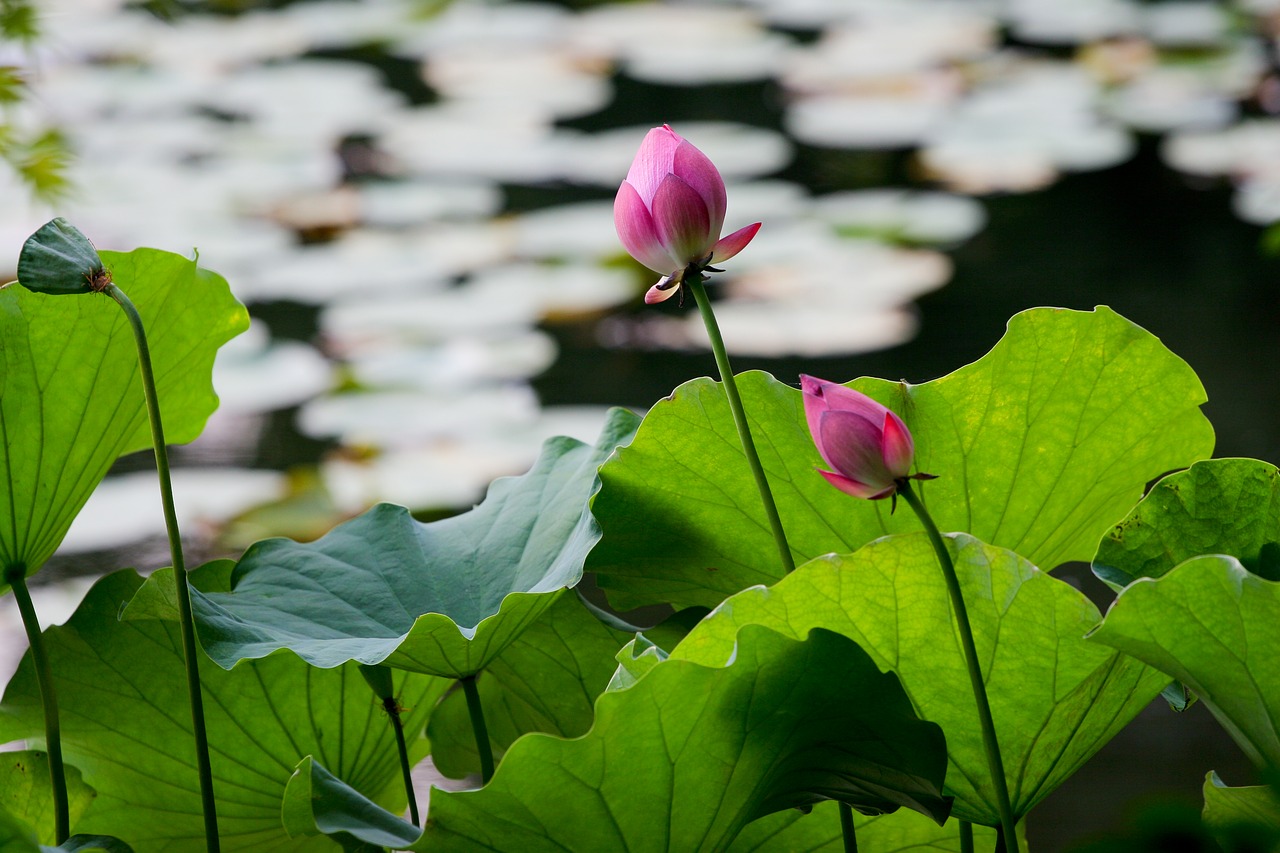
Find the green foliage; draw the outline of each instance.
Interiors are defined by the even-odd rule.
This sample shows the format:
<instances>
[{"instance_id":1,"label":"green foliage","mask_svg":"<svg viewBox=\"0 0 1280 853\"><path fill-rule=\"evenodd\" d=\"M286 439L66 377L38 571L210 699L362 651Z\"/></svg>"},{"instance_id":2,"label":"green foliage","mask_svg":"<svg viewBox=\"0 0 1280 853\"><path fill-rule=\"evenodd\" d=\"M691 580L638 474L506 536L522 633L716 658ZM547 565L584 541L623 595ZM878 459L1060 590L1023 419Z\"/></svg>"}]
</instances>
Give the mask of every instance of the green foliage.
<instances>
[{"instance_id":1,"label":"green foliage","mask_svg":"<svg viewBox=\"0 0 1280 853\"><path fill-rule=\"evenodd\" d=\"M1125 588L1089 639L1120 650L1163 671L1190 687L1258 767L1280 767L1280 734L1275 723L1280 717L1280 594L1280 584L1253 575L1234 557L1209 555L1189 559L1156 580L1143 579Z\"/></svg>"},{"instance_id":2,"label":"green foliage","mask_svg":"<svg viewBox=\"0 0 1280 853\"><path fill-rule=\"evenodd\" d=\"M39 21L34 5L28 0L0 0L0 36L5 40L28 44L35 41L40 36Z\"/></svg>"},{"instance_id":3,"label":"green foliage","mask_svg":"<svg viewBox=\"0 0 1280 853\"><path fill-rule=\"evenodd\" d=\"M286 786L282 809L282 818L285 829L291 836L330 836L346 850L361 849L361 845L381 845L397 849L406 848L419 838L421 830L385 810L336 777L310 756L306 756L299 764Z\"/></svg>"},{"instance_id":4,"label":"green foliage","mask_svg":"<svg viewBox=\"0 0 1280 853\"><path fill-rule=\"evenodd\" d=\"M29 186L35 198L48 203L55 203L63 199L71 187L68 171L73 156L69 142L63 132L56 128L44 128L24 133L8 125L5 133L0 133L0 159L4 159L18 176Z\"/></svg>"},{"instance_id":5,"label":"green foliage","mask_svg":"<svg viewBox=\"0 0 1280 853\"><path fill-rule=\"evenodd\" d=\"M591 727L595 699L606 687L615 668L614 656L629 636L605 625L588 611L576 595L564 595L485 667L476 681L496 758L521 735L530 732L543 732L572 738L583 734ZM433 712L427 727L435 767L446 776L457 778L480 772L480 762L463 691L452 690Z\"/></svg>"},{"instance_id":6,"label":"green foliage","mask_svg":"<svg viewBox=\"0 0 1280 853\"><path fill-rule=\"evenodd\" d=\"M53 842L55 834L54 805L50 785L48 755L42 751L0 752L0 809L16 816L20 816L35 830L38 837ZM89 807L95 795L93 789L86 785L75 767L66 768L70 821L73 826Z\"/></svg>"},{"instance_id":7,"label":"green foliage","mask_svg":"<svg viewBox=\"0 0 1280 853\"><path fill-rule=\"evenodd\" d=\"M730 853L844 853L845 849L836 803L819 803L808 815L796 810L775 813L749 823L728 848ZM876 853L961 853L957 821L953 819L941 826L916 811L900 810L888 815L853 815L859 849ZM996 832L986 827L974 827L975 846L980 852L994 849Z\"/></svg>"},{"instance_id":8,"label":"green foliage","mask_svg":"<svg viewBox=\"0 0 1280 853\"><path fill-rule=\"evenodd\" d=\"M916 439L916 469L940 476L919 490L941 530L966 532L1046 567L1092 558L1101 535L1139 499L1148 480L1210 454L1213 432L1199 408L1206 396L1191 368L1147 332L1103 307L1092 313L1039 308L1014 316L1003 339L983 358L947 376L919 385L862 379L850 384L902 415ZM605 535L588 562L616 607L629 608L654 602L715 607L723 598L749 586L776 582L783 573L720 386L703 378L686 384L650 411L632 443L601 468L602 489L593 506ZM828 553L849 553L883 534L919 530L911 513L891 514L889 501L856 501L832 488L812 470L821 463L804 419L800 392L761 373L747 373L738 379L748 416L797 563Z\"/></svg>"},{"instance_id":9,"label":"green foliage","mask_svg":"<svg viewBox=\"0 0 1280 853\"><path fill-rule=\"evenodd\" d=\"M224 668L286 647L316 666L331 667L350 660L457 678L477 673L552 605L560 591L579 582L585 557L601 534L587 506L598 485L597 467L634 432L638 419L627 410L615 409L595 447L564 437L549 440L533 470L522 476L495 481L484 501L470 512L427 524L416 522L404 508L384 503L308 545L277 538L253 545L236 567L230 594L197 594L193 598L201 641L208 654Z\"/></svg>"},{"instance_id":10,"label":"green foliage","mask_svg":"<svg viewBox=\"0 0 1280 853\"><path fill-rule=\"evenodd\" d=\"M139 619L119 621L116 615L143 583L135 573L122 570L99 581L67 624L43 632L53 669L57 674L65 758L99 794L73 830L116 835L143 849L195 849L204 839L178 626L170 621ZM226 848L241 851L293 851L329 849L330 842L316 838L289 839L282 828L280 810L285 787L302 757L313 755L370 798L388 807L401 808L404 797L392 730L379 703L354 664L322 671L282 653L226 672L207 662L201 669L221 832ZM42 714L29 654L6 690L0 709L0 742L43 736ZM416 736L448 681L398 672L396 683L413 761L424 756L427 744ZM220 567L193 572L195 584L215 587L225 579L202 577Z\"/></svg>"},{"instance_id":11,"label":"green foliage","mask_svg":"<svg viewBox=\"0 0 1280 853\"><path fill-rule=\"evenodd\" d=\"M1273 580L1280 579L1280 473L1275 466L1253 459L1220 459L1197 462L1188 470L1163 478L1130 514L1104 537L1093 560L1093 571L1116 590L1141 577L1158 578L1189 558L1207 554L1222 554L1237 558L1248 570Z\"/></svg>"},{"instance_id":12,"label":"green foliage","mask_svg":"<svg viewBox=\"0 0 1280 853\"><path fill-rule=\"evenodd\" d=\"M0 853L133 853L132 847L116 838L104 836L78 835L71 837L65 842L57 847L39 844L37 836L28 823L8 811L0 804Z\"/></svg>"},{"instance_id":13,"label":"green foliage","mask_svg":"<svg viewBox=\"0 0 1280 853\"><path fill-rule=\"evenodd\" d=\"M1019 819L1067 778L1157 695L1169 679L1123 655L1103 652L1081 638L1100 619L1097 609L1076 589L1035 568L1017 555L958 533L947 538L966 602L1008 778L1012 806ZM896 672L919 715L943 726L951 763L946 790L955 796L954 817L992 826L1000 822L958 634L935 554L924 535L883 538L848 556L832 555L807 563L769 589L750 589L728 599L671 652L672 658L711 663L725 660L733 651L734 638L744 625L758 624L797 638L818 627L836 631L855 641L880 667Z\"/></svg>"},{"instance_id":14,"label":"green foliage","mask_svg":"<svg viewBox=\"0 0 1280 853\"><path fill-rule=\"evenodd\" d=\"M657 666L629 689L606 693L596 703L596 722L589 733L575 741L531 734L514 743L490 784L477 792L433 792L430 819L416 850L628 851L724 850L751 819L836 797L873 813L908 805L942 820L948 805L939 797L945 758L940 729L916 719L894 676L881 673L858 647L843 637L819 629L800 642L753 626L736 636L736 656L709 665L671 659Z\"/></svg>"},{"instance_id":15,"label":"green foliage","mask_svg":"<svg viewBox=\"0 0 1280 853\"><path fill-rule=\"evenodd\" d=\"M133 335L123 312L108 298L92 295L67 298L37 293L11 284L0 289L0 566L23 564L33 574L55 550L80 509L117 457L152 446ZM100 253L115 282L135 303L147 327L166 434L171 443L185 443L198 436L218 402L210 378L217 347L247 328L248 316L221 277L176 254L149 248L126 253Z\"/></svg>"},{"instance_id":16,"label":"green foliage","mask_svg":"<svg viewBox=\"0 0 1280 853\"><path fill-rule=\"evenodd\" d=\"M1203 821L1206 826L1219 831L1249 832L1265 839L1265 844L1270 848L1280 842L1280 800L1274 788L1268 785L1239 787L1230 787L1213 771L1206 775L1203 788L1204 800Z\"/></svg>"}]
</instances>

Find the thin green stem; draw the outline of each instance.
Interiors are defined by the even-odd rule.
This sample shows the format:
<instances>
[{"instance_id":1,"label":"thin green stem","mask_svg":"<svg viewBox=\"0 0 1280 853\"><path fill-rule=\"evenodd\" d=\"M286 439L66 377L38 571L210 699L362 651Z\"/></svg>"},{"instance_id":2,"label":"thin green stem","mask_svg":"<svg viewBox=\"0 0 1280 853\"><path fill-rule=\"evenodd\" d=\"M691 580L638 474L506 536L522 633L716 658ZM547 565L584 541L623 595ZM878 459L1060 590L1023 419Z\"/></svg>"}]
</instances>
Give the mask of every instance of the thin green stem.
<instances>
[{"instance_id":1,"label":"thin green stem","mask_svg":"<svg viewBox=\"0 0 1280 853\"><path fill-rule=\"evenodd\" d=\"M471 675L460 679L466 697L467 705L480 759L482 783L487 784L494 774L494 762L491 743L488 734L475 676Z\"/></svg>"},{"instance_id":2,"label":"thin green stem","mask_svg":"<svg viewBox=\"0 0 1280 853\"><path fill-rule=\"evenodd\" d=\"M108 284L104 291L116 301L124 311L133 331L138 353L141 378L149 417L166 527L170 546L180 625L203 811L207 853L218 853L220 849L211 765L198 666L199 654L195 633L190 594L174 504L169 464L153 370L144 327L138 311L126 294L116 284Z\"/></svg>"},{"instance_id":3,"label":"thin green stem","mask_svg":"<svg viewBox=\"0 0 1280 853\"><path fill-rule=\"evenodd\" d=\"M11 586L29 642L44 714L46 745L55 815L55 844L62 845L70 836L68 796L61 744L59 715L55 688L35 609L25 581L26 567L23 562L5 566L4 580Z\"/></svg>"},{"instance_id":4,"label":"thin green stem","mask_svg":"<svg viewBox=\"0 0 1280 853\"><path fill-rule=\"evenodd\" d=\"M744 453L758 489L784 572L789 574L796 568L769 484L755 446L724 343L704 286L702 273L687 275L684 281L693 294L702 319L704 323Z\"/></svg>"},{"instance_id":5,"label":"thin green stem","mask_svg":"<svg viewBox=\"0 0 1280 853\"><path fill-rule=\"evenodd\" d=\"M997 803L1004 840L998 850L1002 849L1007 853L1019 853L1015 829L1016 823L1011 805L1003 763L970 622L953 561L938 529L918 495L913 491L908 480L899 481L899 493L915 512L924 528L937 555L958 624L966 664L977 709L989 771L996 791Z\"/></svg>"},{"instance_id":6,"label":"thin green stem","mask_svg":"<svg viewBox=\"0 0 1280 853\"><path fill-rule=\"evenodd\" d=\"M959 829L960 849L961 853L975 853L974 844L973 826L971 822L965 821L959 821Z\"/></svg>"},{"instance_id":7,"label":"thin green stem","mask_svg":"<svg viewBox=\"0 0 1280 853\"><path fill-rule=\"evenodd\" d=\"M396 699L391 670L387 666L359 664L359 670L381 703L391 722L397 745L399 761L412 824L419 825L419 813L412 778L410 764L401 716L402 709Z\"/></svg>"},{"instance_id":8,"label":"thin green stem","mask_svg":"<svg viewBox=\"0 0 1280 853\"><path fill-rule=\"evenodd\" d=\"M857 843L853 818L853 810L847 803L841 802L839 806L840 819L845 853L857 853L858 848Z\"/></svg>"},{"instance_id":9,"label":"thin green stem","mask_svg":"<svg viewBox=\"0 0 1280 853\"><path fill-rule=\"evenodd\" d=\"M1005 841L1006 835L1003 826L996 827L996 845L994 849L994 853L1000 853L1007 850Z\"/></svg>"}]
</instances>

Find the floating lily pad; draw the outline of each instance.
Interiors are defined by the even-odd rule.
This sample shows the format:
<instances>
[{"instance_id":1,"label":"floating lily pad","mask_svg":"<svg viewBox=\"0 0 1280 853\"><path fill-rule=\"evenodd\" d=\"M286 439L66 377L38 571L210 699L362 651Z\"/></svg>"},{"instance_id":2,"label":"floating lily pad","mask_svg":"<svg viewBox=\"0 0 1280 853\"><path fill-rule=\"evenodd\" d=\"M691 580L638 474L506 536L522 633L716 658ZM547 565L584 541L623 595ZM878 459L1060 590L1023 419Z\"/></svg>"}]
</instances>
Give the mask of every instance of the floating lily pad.
<instances>
[{"instance_id":1,"label":"floating lily pad","mask_svg":"<svg viewBox=\"0 0 1280 853\"><path fill-rule=\"evenodd\" d=\"M138 370L136 346L123 311L108 298L96 295L48 296L13 285L0 289L0 441L0 521L0 565L26 564L28 574L35 572L56 548L89 496L118 456L151 447L151 437ZM182 444L197 437L217 403L210 378L217 347L248 327L247 313L232 296L225 281L188 258L154 249L139 249L129 253L101 252L105 266L136 306L146 325L167 441Z\"/></svg>"},{"instance_id":2,"label":"floating lily pad","mask_svg":"<svg viewBox=\"0 0 1280 853\"><path fill-rule=\"evenodd\" d=\"M1016 315L996 348L975 363L921 386L864 378L850 384L901 414L915 437L916 470L939 475L919 489L941 530L964 531L1049 569L1069 560L1090 560L1103 533L1138 501L1148 480L1209 455L1213 431L1199 408L1206 396L1192 370L1150 334L1104 307L1091 312L1039 308ZM588 561L615 606L625 609L656 602L710 607L747 586L776 582L784 574L721 387L709 379L687 382L650 411L632 443L601 468L602 489L593 506L605 536ZM738 378L746 412L797 563L828 553L849 553L883 534L920 529L911 512L892 513L889 501L857 501L830 487L813 469L822 464L807 428L800 391L754 371Z\"/></svg>"},{"instance_id":3,"label":"floating lily pad","mask_svg":"<svg viewBox=\"0 0 1280 853\"><path fill-rule=\"evenodd\" d=\"M1090 639L1120 650L1159 669L1190 687L1257 766L1280 766L1280 735L1275 721L1280 718L1280 637L1275 630L1280 621L1280 584L1252 575L1236 558L1225 556L1200 556L1184 562L1158 579L1140 579L1124 589L1110 608L1105 620L1090 634Z\"/></svg>"},{"instance_id":4,"label":"floating lily pad","mask_svg":"<svg viewBox=\"0 0 1280 853\"><path fill-rule=\"evenodd\" d=\"M1169 678L1125 655L1104 652L1082 638L1100 619L1098 611L1079 591L1043 572L1011 552L984 544L961 533L947 537L968 609L1005 766L1012 808L1019 819L1063 782L1158 694ZM882 538L852 555L830 555L806 564L770 588L752 588L730 598L708 616L671 653L671 659L712 664L730 659L738 630L754 623L798 638L816 627L841 632L867 651L878 666L896 672L919 715L944 727L950 759L946 791L956 797L953 816L988 826L1000 824L967 670L947 593L935 553L924 535Z\"/></svg>"},{"instance_id":5,"label":"floating lily pad","mask_svg":"<svg viewBox=\"0 0 1280 853\"><path fill-rule=\"evenodd\" d=\"M57 673L64 756L98 795L76 827L79 832L111 834L147 850L203 848L204 828L189 716L185 712L187 689L178 625L165 619L116 619L122 604L130 600L144 582L133 571L121 571L97 583L69 623L43 633L52 668ZM405 797L393 733L381 706L355 665L320 671L286 654L225 671L209 664L201 668L219 823L224 849L265 853L330 849L326 840L289 839L281 825L280 806L287 782L301 757L313 754L368 797L391 809L403 807ZM20 737L38 741L43 735L43 717L30 654L6 689L0 708L0 744ZM418 736L432 707L449 684L445 680L397 672L395 683L409 739L410 760L423 758L427 743ZM224 561L192 571L192 583L201 588L225 586L230 565ZM172 589L172 575L158 572L165 588Z\"/></svg>"},{"instance_id":6,"label":"floating lily pad","mask_svg":"<svg viewBox=\"0 0 1280 853\"><path fill-rule=\"evenodd\" d=\"M483 503L468 513L427 524L416 522L405 508L384 503L309 544L282 539L267 540L250 547L236 568L230 593L195 594L193 603L204 650L223 667L288 648L316 667L334 667L350 660L457 678L477 673L552 605L559 591L578 583L586 555L601 535L587 504L597 488L597 468L620 443L629 440L639 420L627 410L615 409L594 447L562 436L549 441L529 474L495 481Z\"/></svg>"},{"instance_id":7,"label":"floating lily pad","mask_svg":"<svg viewBox=\"0 0 1280 853\"><path fill-rule=\"evenodd\" d=\"M1161 479L1125 519L1115 526L1103 539L1093 562L1093 571L1116 590L1141 577L1158 578L1190 558L1211 553L1233 556L1251 571L1272 580L1280 580L1280 472L1272 464L1250 459L1218 459L1197 462L1187 470Z\"/></svg>"}]
</instances>

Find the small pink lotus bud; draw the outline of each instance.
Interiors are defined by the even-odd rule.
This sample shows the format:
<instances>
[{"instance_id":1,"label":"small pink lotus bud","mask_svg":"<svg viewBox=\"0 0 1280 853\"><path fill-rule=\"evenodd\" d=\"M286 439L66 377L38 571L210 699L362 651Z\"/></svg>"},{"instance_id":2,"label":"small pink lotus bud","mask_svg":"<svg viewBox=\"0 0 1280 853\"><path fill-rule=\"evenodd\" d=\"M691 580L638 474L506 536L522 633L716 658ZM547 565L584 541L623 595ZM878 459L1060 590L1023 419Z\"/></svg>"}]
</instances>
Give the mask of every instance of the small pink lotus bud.
<instances>
[{"instance_id":1,"label":"small pink lotus bud","mask_svg":"<svg viewBox=\"0 0 1280 853\"><path fill-rule=\"evenodd\" d=\"M822 457L834 471L818 471L835 487L855 497L877 500L894 495L898 489L898 481L908 477L914 454L913 439L905 424L897 414L863 394L838 384L802 375L801 381L806 417L813 440ZM915 478L928 478L927 474Z\"/></svg>"},{"instance_id":2,"label":"small pink lotus bud","mask_svg":"<svg viewBox=\"0 0 1280 853\"><path fill-rule=\"evenodd\" d=\"M703 153L666 125L648 131L615 199L614 213L617 232L629 255L664 278L645 295L649 304L667 299L678 290L687 271L701 272L712 264L729 259L742 250L755 235L761 224L756 222L721 239L720 235L726 211L726 187L716 167Z\"/></svg>"}]
</instances>

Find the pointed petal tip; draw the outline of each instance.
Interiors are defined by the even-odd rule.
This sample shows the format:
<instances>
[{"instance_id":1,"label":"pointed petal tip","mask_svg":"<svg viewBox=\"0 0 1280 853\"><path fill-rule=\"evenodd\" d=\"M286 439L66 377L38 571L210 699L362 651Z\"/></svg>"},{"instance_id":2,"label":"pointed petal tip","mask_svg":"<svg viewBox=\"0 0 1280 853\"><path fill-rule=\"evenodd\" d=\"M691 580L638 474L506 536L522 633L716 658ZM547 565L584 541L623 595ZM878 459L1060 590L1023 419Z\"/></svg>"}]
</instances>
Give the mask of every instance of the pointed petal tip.
<instances>
[{"instance_id":1,"label":"pointed petal tip","mask_svg":"<svg viewBox=\"0 0 1280 853\"><path fill-rule=\"evenodd\" d=\"M761 227L762 223L758 222L736 231L720 239L715 245L710 262L717 263L730 259L740 252L749 244Z\"/></svg>"}]
</instances>

